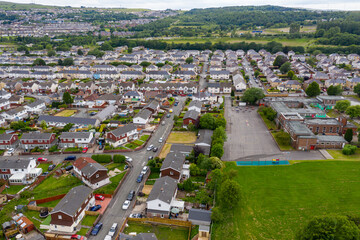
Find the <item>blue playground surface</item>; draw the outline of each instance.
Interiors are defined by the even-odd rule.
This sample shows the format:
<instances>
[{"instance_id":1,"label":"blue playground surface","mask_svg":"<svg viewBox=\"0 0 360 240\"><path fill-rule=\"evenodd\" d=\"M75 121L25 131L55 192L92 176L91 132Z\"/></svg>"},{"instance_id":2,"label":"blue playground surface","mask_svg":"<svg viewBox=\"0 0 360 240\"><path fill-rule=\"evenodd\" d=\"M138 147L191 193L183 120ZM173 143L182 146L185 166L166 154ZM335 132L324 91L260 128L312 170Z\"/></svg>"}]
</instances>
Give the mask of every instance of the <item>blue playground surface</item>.
<instances>
[{"instance_id":1,"label":"blue playground surface","mask_svg":"<svg viewBox=\"0 0 360 240\"><path fill-rule=\"evenodd\" d=\"M290 164L288 160L273 161L271 160L269 161L237 161L236 164L238 166L270 166L284 165L288 165Z\"/></svg>"}]
</instances>

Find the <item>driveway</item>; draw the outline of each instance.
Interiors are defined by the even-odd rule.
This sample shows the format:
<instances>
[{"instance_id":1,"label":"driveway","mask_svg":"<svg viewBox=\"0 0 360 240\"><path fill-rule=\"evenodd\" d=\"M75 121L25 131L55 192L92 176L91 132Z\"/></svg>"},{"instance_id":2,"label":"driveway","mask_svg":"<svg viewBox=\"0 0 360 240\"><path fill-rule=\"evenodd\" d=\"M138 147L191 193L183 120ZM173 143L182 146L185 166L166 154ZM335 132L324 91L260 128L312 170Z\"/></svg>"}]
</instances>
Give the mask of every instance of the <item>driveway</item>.
<instances>
[{"instance_id":1,"label":"driveway","mask_svg":"<svg viewBox=\"0 0 360 240\"><path fill-rule=\"evenodd\" d=\"M242 160L258 160L261 158L272 158L273 155L277 155L281 153L267 128L260 117L258 116L256 106L253 110L249 107L247 111L245 107L241 107L239 112L232 110L230 99L228 96L225 102L225 115L227 122L227 140L224 146L224 152L223 160L227 161Z\"/></svg>"}]
</instances>

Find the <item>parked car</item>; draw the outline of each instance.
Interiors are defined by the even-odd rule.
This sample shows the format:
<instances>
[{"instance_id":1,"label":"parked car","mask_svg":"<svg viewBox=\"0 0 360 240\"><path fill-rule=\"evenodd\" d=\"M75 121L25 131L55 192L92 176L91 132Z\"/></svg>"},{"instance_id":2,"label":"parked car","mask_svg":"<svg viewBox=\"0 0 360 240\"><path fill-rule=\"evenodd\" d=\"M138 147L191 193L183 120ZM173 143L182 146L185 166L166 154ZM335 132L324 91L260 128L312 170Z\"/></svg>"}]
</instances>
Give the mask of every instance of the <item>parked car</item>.
<instances>
[{"instance_id":1,"label":"parked car","mask_svg":"<svg viewBox=\"0 0 360 240\"><path fill-rule=\"evenodd\" d=\"M92 112L91 111L90 116L94 116L98 113L96 112Z\"/></svg>"},{"instance_id":2,"label":"parked car","mask_svg":"<svg viewBox=\"0 0 360 240\"><path fill-rule=\"evenodd\" d=\"M112 236L108 235L106 235L104 239L105 240L112 240Z\"/></svg>"},{"instance_id":3,"label":"parked car","mask_svg":"<svg viewBox=\"0 0 360 240\"><path fill-rule=\"evenodd\" d=\"M167 114L166 117L169 118L171 117L171 114Z\"/></svg>"},{"instance_id":4,"label":"parked car","mask_svg":"<svg viewBox=\"0 0 360 240\"><path fill-rule=\"evenodd\" d=\"M118 224L117 223L113 223L113 224L108 233L108 236L112 236L111 237L115 235L117 228Z\"/></svg>"},{"instance_id":5,"label":"parked car","mask_svg":"<svg viewBox=\"0 0 360 240\"><path fill-rule=\"evenodd\" d=\"M154 147L155 146L151 145L147 147L147 151L151 151Z\"/></svg>"},{"instance_id":6,"label":"parked car","mask_svg":"<svg viewBox=\"0 0 360 240\"><path fill-rule=\"evenodd\" d=\"M88 147L84 147L82 151L84 153L86 153L88 151Z\"/></svg>"},{"instance_id":7,"label":"parked car","mask_svg":"<svg viewBox=\"0 0 360 240\"><path fill-rule=\"evenodd\" d=\"M131 158L127 156L125 156L125 161L130 162L132 162L132 158Z\"/></svg>"},{"instance_id":8,"label":"parked car","mask_svg":"<svg viewBox=\"0 0 360 240\"><path fill-rule=\"evenodd\" d=\"M141 183L143 179L143 174L140 174L137 179L137 181L136 179L137 183Z\"/></svg>"},{"instance_id":9,"label":"parked car","mask_svg":"<svg viewBox=\"0 0 360 240\"><path fill-rule=\"evenodd\" d=\"M40 157L36 160L39 162L45 162L49 159L41 157Z\"/></svg>"},{"instance_id":10,"label":"parked car","mask_svg":"<svg viewBox=\"0 0 360 240\"><path fill-rule=\"evenodd\" d=\"M174 106L178 106L178 102L176 102L175 101Z\"/></svg>"},{"instance_id":11,"label":"parked car","mask_svg":"<svg viewBox=\"0 0 360 240\"><path fill-rule=\"evenodd\" d=\"M101 229L103 225L102 223L97 223L91 232L91 235L96 236L99 232Z\"/></svg>"},{"instance_id":12,"label":"parked car","mask_svg":"<svg viewBox=\"0 0 360 240\"><path fill-rule=\"evenodd\" d=\"M98 200L102 201L106 198L105 197L99 194L95 194L95 199Z\"/></svg>"},{"instance_id":13,"label":"parked car","mask_svg":"<svg viewBox=\"0 0 360 240\"><path fill-rule=\"evenodd\" d=\"M141 174L145 175L147 172L149 168L147 167L149 166L144 166L141 172Z\"/></svg>"},{"instance_id":14,"label":"parked car","mask_svg":"<svg viewBox=\"0 0 360 240\"><path fill-rule=\"evenodd\" d=\"M8 154L13 154L15 150L14 148L9 148L7 151Z\"/></svg>"},{"instance_id":15,"label":"parked car","mask_svg":"<svg viewBox=\"0 0 360 240\"><path fill-rule=\"evenodd\" d=\"M68 156L63 160L76 160L76 156Z\"/></svg>"},{"instance_id":16,"label":"parked car","mask_svg":"<svg viewBox=\"0 0 360 240\"><path fill-rule=\"evenodd\" d=\"M153 158L153 156L149 156L148 159L148 160L152 160Z\"/></svg>"},{"instance_id":17,"label":"parked car","mask_svg":"<svg viewBox=\"0 0 360 240\"><path fill-rule=\"evenodd\" d=\"M128 202L129 201L132 201L135 195L135 191L133 190L131 191L130 191L127 197Z\"/></svg>"},{"instance_id":18,"label":"parked car","mask_svg":"<svg viewBox=\"0 0 360 240\"><path fill-rule=\"evenodd\" d=\"M162 137L159 139L159 143L162 143L163 142L163 138Z\"/></svg>"},{"instance_id":19,"label":"parked car","mask_svg":"<svg viewBox=\"0 0 360 240\"><path fill-rule=\"evenodd\" d=\"M170 109L169 112L172 113L173 111L173 109Z\"/></svg>"},{"instance_id":20,"label":"parked car","mask_svg":"<svg viewBox=\"0 0 360 240\"><path fill-rule=\"evenodd\" d=\"M70 165L64 168L66 169L64 170L69 171L73 169L73 167L74 166Z\"/></svg>"},{"instance_id":21,"label":"parked car","mask_svg":"<svg viewBox=\"0 0 360 240\"><path fill-rule=\"evenodd\" d=\"M96 211L100 209L101 209L101 205L97 204L99 205L92 206L90 209L90 211Z\"/></svg>"},{"instance_id":22,"label":"parked car","mask_svg":"<svg viewBox=\"0 0 360 240\"><path fill-rule=\"evenodd\" d=\"M56 166L57 165L52 164L48 167L48 171L52 171Z\"/></svg>"},{"instance_id":23,"label":"parked car","mask_svg":"<svg viewBox=\"0 0 360 240\"><path fill-rule=\"evenodd\" d=\"M86 237L76 234L75 234L71 236L71 239L84 240L85 238Z\"/></svg>"},{"instance_id":24,"label":"parked car","mask_svg":"<svg viewBox=\"0 0 360 240\"><path fill-rule=\"evenodd\" d=\"M163 121L160 123L164 126L165 125L165 121Z\"/></svg>"},{"instance_id":25,"label":"parked car","mask_svg":"<svg viewBox=\"0 0 360 240\"><path fill-rule=\"evenodd\" d=\"M126 165L124 166L124 170L128 169L129 167L130 166Z\"/></svg>"},{"instance_id":26,"label":"parked car","mask_svg":"<svg viewBox=\"0 0 360 240\"><path fill-rule=\"evenodd\" d=\"M125 201L122 206L123 211L124 210L127 210L128 209L130 205L130 201L129 200L125 200Z\"/></svg>"},{"instance_id":27,"label":"parked car","mask_svg":"<svg viewBox=\"0 0 360 240\"><path fill-rule=\"evenodd\" d=\"M104 149L104 145L99 145L99 148L97 149L101 150Z\"/></svg>"},{"instance_id":28,"label":"parked car","mask_svg":"<svg viewBox=\"0 0 360 240\"><path fill-rule=\"evenodd\" d=\"M142 218L142 214L140 213L132 213L134 214L130 214L129 217L130 218Z\"/></svg>"},{"instance_id":29,"label":"parked car","mask_svg":"<svg viewBox=\"0 0 360 240\"><path fill-rule=\"evenodd\" d=\"M153 152L157 152L158 148L156 147L155 146L152 150Z\"/></svg>"},{"instance_id":30,"label":"parked car","mask_svg":"<svg viewBox=\"0 0 360 240\"><path fill-rule=\"evenodd\" d=\"M48 172L44 172L40 175L45 176L46 176L50 173Z\"/></svg>"}]
</instances>

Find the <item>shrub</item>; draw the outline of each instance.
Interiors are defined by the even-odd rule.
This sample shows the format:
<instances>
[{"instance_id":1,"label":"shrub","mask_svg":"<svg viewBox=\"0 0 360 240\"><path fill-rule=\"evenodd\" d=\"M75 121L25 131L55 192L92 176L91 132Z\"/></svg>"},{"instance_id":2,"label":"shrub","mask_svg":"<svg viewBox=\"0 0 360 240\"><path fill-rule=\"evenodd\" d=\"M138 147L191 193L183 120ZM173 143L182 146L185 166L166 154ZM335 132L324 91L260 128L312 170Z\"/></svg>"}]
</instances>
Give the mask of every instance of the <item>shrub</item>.
<instances>
[{"instance_id":1,"label":"shrub","mask_svg":"<svg viewBox=\"0 0 360 240\"><path fill-rule=\"evenodd\" d=\"M342 151L343 154L346 155L350 155L355 154L355 153L357 149L357 147L352 145L346 144Z\"/></svg>"},{"instance_id":2,"label":"shrub","mask_svg":"<svg viewBox=\"0 0 360 240\"><path fill-rule=\"evenodd\" d=\"M57 145L54 145L47 150L50 152L56 152L58 149Z\"/></svg>"},{"instance_id":3,"label":"shrub","mask_svg":"<svg viewBox=\"0 0 360 240\"><path fill-rule=\"evenodd\" d=\"M123 155L114 155L113 158L113 162L116 163L125 163L125 156Z\"/></svg>"},{"instance_id":4,"label":"shrub","mask_svg":"<svg viewBox=\"0 0 360 240\"><path fill-rule=\"evenodd\" d=\"M92 157L91 158L97 162L100 163L109 163L113 160L112 159L111 155L108 155L104 154L102 155L92 155Z\"/></svg>"}]
</instances>

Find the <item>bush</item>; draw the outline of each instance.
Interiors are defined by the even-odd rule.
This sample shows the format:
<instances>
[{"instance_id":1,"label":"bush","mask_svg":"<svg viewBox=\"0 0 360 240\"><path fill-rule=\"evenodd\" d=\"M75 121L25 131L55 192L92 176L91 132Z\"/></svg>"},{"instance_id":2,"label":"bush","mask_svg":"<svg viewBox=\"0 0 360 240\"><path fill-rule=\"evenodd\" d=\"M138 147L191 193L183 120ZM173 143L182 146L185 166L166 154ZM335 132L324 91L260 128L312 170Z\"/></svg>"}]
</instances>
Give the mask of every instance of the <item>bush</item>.
<instances>
[{"instance_id":1,"label":"bush","mask_svg":"<svg viewBox=\"0 0 360 240\"><path fill-rule=\"evenodd\" d=\"M50 152L56 152L58 149L57 145L54 145L47 150Z\"/></svg>"},{"instance_id":2,"label":"bush","mask_svg":"<svg viewBox=\"0 0 360 240\"><path fill-rule=\"evenodd\" d=\"M108 155L104 154L102 155L92 155L92 157L91 158L97 162L100 163L109 163L113 160L112 159L111 155Z\"/></svg>"},{"instance_id":3,"label":"bush","mask_svg":"<svg viewBox=\"0 0 360 240\"><path fill-rule=\"evenodd\" d=\"M123 155L114 155L113 158L113 162L116 163L125 163L125 156Z\"/></svg>"},{"instance_id":4,"label":"bush","mask_svg":"<svg viewBox=\"0 0 360 240\"><path fill-rule=\"evenodd\" d=\"M357 149L357 147L352 145L346 144L342 151L343 154L346 155L351 155L355 154L355 153Z\"/></svg>"}]
</instances>

